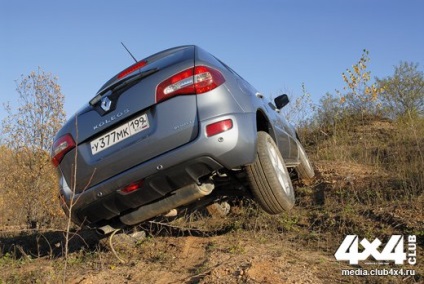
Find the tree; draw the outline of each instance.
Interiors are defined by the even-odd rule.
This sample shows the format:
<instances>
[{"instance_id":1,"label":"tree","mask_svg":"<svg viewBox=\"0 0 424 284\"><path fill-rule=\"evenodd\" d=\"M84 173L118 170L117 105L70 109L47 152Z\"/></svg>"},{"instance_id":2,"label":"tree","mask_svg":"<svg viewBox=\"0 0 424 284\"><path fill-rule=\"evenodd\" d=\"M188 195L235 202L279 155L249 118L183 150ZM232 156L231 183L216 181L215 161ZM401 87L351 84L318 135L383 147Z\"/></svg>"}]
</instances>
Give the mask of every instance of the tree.
<instances>
[{"instance_id":1,"label":"tree","mask_svg":"<svg viewBox=\"0 0 424 284\"><path fill-rule=\"evenodd\" d=\"M315 113L316 121L322 126L333 126L342 118L343 114L343 108L340 99L336 97L329 93L327 93L319 100L319 107Z\"/></svg>"},{"instance_id":2,"label":"tree","mask_svg":"<svg viewBox=\"0 0 424 284\"><path fill-rule=\"evenodd\" d=\"M389 112L390 116L396 116L408 114L415 114L424 115L424 77L423 72L418 70L418 63L404 62L400 62L399 66L394 66L394 75L382 79L376 78L376 80L382 90L381 99L383 106Z\"/></svg>"},{"instance_id":3,"label":"tree","mask_svg":"<svg viewBox=\"0 0 424 284\"><path fill-rule=\"evenodd\" d=\"M375 83L371 84L370 82L371 76L370 77L371 72L367 70L370 59L368 50L364 49L361 57L357 63L352 66L352 69L347 69L342 75L343 80L346 84L343 88L343 92L336 90L336 91L340 98L340 102L348 115L360 115L364 118L364 115L375 115L377 111L377 99L378 99L380 90Z\"/></svg>"},{"instance_id":4,"label":"tree","mask_svg":"<svg viewBox=\"0 0 424 284\"><path fill-rule=\"evenodd\" d=\"M47 222L58 212L57 207L57 175L50 162L50 157L49 153L54 136L65 120L65 114L63 108L64 98L56 78L38 68L37 72L32 72L26 76L22 75L20 80L16 80L19 106L15 112L8 104L5 108L8 115L2 124L2 131L4 135L4 144L12 151L13 159L7 167L8 173L4 181L4 188L14 206L19 206L20 216L14 216L19 219L24 219L28 224L33 226L37 223Z\"/></svg>"},{"instance_id":5,"label":"tree","mask_svg":"<svg viewBox=\"0 0 424 284\"><path fill-rule=\"evenodd\" d=\"M304 83L302 83L302 95L289 94L290 103L282 109L282 112L287 121L297 126L298 128L308 124L310 119L312 119L312 115L315 111L315 107L311 99L310 93L308 92ZM272 96L270 99L272 100Z\"/></svg>"}]
</instances>

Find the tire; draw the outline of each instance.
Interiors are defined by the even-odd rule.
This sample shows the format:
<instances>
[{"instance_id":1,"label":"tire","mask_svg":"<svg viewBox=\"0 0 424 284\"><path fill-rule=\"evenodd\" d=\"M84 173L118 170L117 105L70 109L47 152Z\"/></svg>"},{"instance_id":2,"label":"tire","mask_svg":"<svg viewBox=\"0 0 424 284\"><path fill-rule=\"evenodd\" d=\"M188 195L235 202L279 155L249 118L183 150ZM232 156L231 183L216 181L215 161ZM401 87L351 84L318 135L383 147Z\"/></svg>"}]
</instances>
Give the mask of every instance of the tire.
<instances>
[{"instance_id":1,"label":"tire","mask_svg":"<svg viewBox=\"0 0 424 284\"><path fill-rule=\"evenodd\" d=\"M312 179L315 175L315 173L311 163L310 162L302 145L299 142L298 147L298 148L300 164L296 167L296 171L300 179L307 180Z\"/></svg>"},{"instance_id":2,"label":"tire","mask_svg":"<svg viewBox=\"0 0 424 284\"><path fill-rule=\"evenodd\" d=\"M261 207L265 211L270 214L278 214L291 209L294 205L295 201L294 192L290 177L281 154L271 136L265 132L259 131L257 139L257 154L255 162L253 164L246 166L246 170L251 191L255 200Z\"/></svg>"}]
</instances>

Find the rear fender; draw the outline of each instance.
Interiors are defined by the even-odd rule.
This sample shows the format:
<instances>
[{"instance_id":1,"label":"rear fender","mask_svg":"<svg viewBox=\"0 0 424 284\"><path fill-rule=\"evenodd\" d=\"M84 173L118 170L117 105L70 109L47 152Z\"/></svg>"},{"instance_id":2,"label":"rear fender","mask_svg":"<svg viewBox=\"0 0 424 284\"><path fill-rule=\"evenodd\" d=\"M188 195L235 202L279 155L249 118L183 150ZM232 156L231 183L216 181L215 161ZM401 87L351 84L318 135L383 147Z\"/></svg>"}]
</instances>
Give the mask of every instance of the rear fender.
<instances>
[{"instance_id":1,"label":"rear fender","mask_svg":"<svg viewBox=\"0 0 424 284\"><path fill-rule=\"evenodd\" d=\"M293 141L290 136L285 130L282 124L278 122L278 118L275 118L273 123L271 123L269 118L267 117L262 109L258 109L256 115L256 123L257 131L263 131L269 134L273 139L276 143L278 147L283 158L289 162L295 157L297 157L297 148L296 153L293 153L292 148L296 148L291 145L296 145Z\"/></svg>"}]
</instances>

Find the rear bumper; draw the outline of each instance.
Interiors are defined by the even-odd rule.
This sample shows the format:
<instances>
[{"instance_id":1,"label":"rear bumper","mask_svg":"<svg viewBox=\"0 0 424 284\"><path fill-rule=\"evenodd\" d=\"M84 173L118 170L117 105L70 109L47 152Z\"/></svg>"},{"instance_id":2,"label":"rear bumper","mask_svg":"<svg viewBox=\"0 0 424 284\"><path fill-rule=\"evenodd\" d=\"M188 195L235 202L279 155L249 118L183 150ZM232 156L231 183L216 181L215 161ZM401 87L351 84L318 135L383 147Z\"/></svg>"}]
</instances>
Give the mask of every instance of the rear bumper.
<instances>
[{"instance_id":1,"label":"rear bumper","mask_svg":"<svg viewBox=\"0 0 424 284\"><path fill-rule=\"evenodd\" d=\"M199 135L194 141L140 164L105 181L87 189L73 198L74 202L72 212L72 218L74 222L79 224L96 223L127 213L143 205L165 197L174 190L195 182L199 182L199 178L208 175L212 172L221 168L233 168L252 163L256 154L256 113L239 113L220 116L200 122ZM206 137L206 126L212 123L230 118L233 122L233 128L227 131L211 137ZM61 194L64 198L63 207L66 213L71 200L72 192L65 180L61 177ZM117 191L130 183L144 179L143 187L133 193L122 195Z\"/></svg>"}]
</instances>

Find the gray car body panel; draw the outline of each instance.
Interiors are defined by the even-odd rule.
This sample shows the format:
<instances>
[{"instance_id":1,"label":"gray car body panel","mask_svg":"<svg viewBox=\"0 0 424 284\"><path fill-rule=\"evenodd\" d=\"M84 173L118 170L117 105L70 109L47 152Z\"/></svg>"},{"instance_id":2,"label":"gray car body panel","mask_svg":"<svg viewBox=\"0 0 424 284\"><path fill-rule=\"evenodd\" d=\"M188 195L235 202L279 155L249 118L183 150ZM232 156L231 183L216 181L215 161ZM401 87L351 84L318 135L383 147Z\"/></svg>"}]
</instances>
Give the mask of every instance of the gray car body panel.
<instances>
[{"instance_id":1,"label":"gray car body panel","mask_svg":"<svg viewBox=\"0 0 424 284\"><path fill-rule=\"evenodd\" d=\"M259 113L268 120L269 133L273 136L288 166L295 166L299 163L295 130L268 99L259 94L257 90L230 68L202 49L196 46L186 46L170 49L156 54L145 59L152 62L138 71L157 70L132 86L124 88L114 95L114 109L103 114L99 104L93 106L88 105L72 117L59 132L57 138L69 132L77 142L78 147L67 153L59 166L61 178L61 193L68 205L73 194L71 188L75 188L73 219L76 223L95 223L108 220L152 201L164 198L174 190L194 182L199 183L199 179L223 168L231 170L252 163L256 158L257 118ZM200 65L210 67L219 71L225 79L224 83L216 88L203 94L177 96L159 103L155 102L155 93L157 85L167 78L183 70ZM149 121L149 128L97 154L91 154L90 142L111 130L141 114L147 114ZM206 125L230 118L233 122L233 128L216 136L206 137ZM127 196L119 193L120 188L139 180L144 180L144 186L140 191ZM98 95L107 95L109 86L119 85L115 76L100 89ZM75 160L77 177L74 185Z\"/></svg>"}]
</instances>

